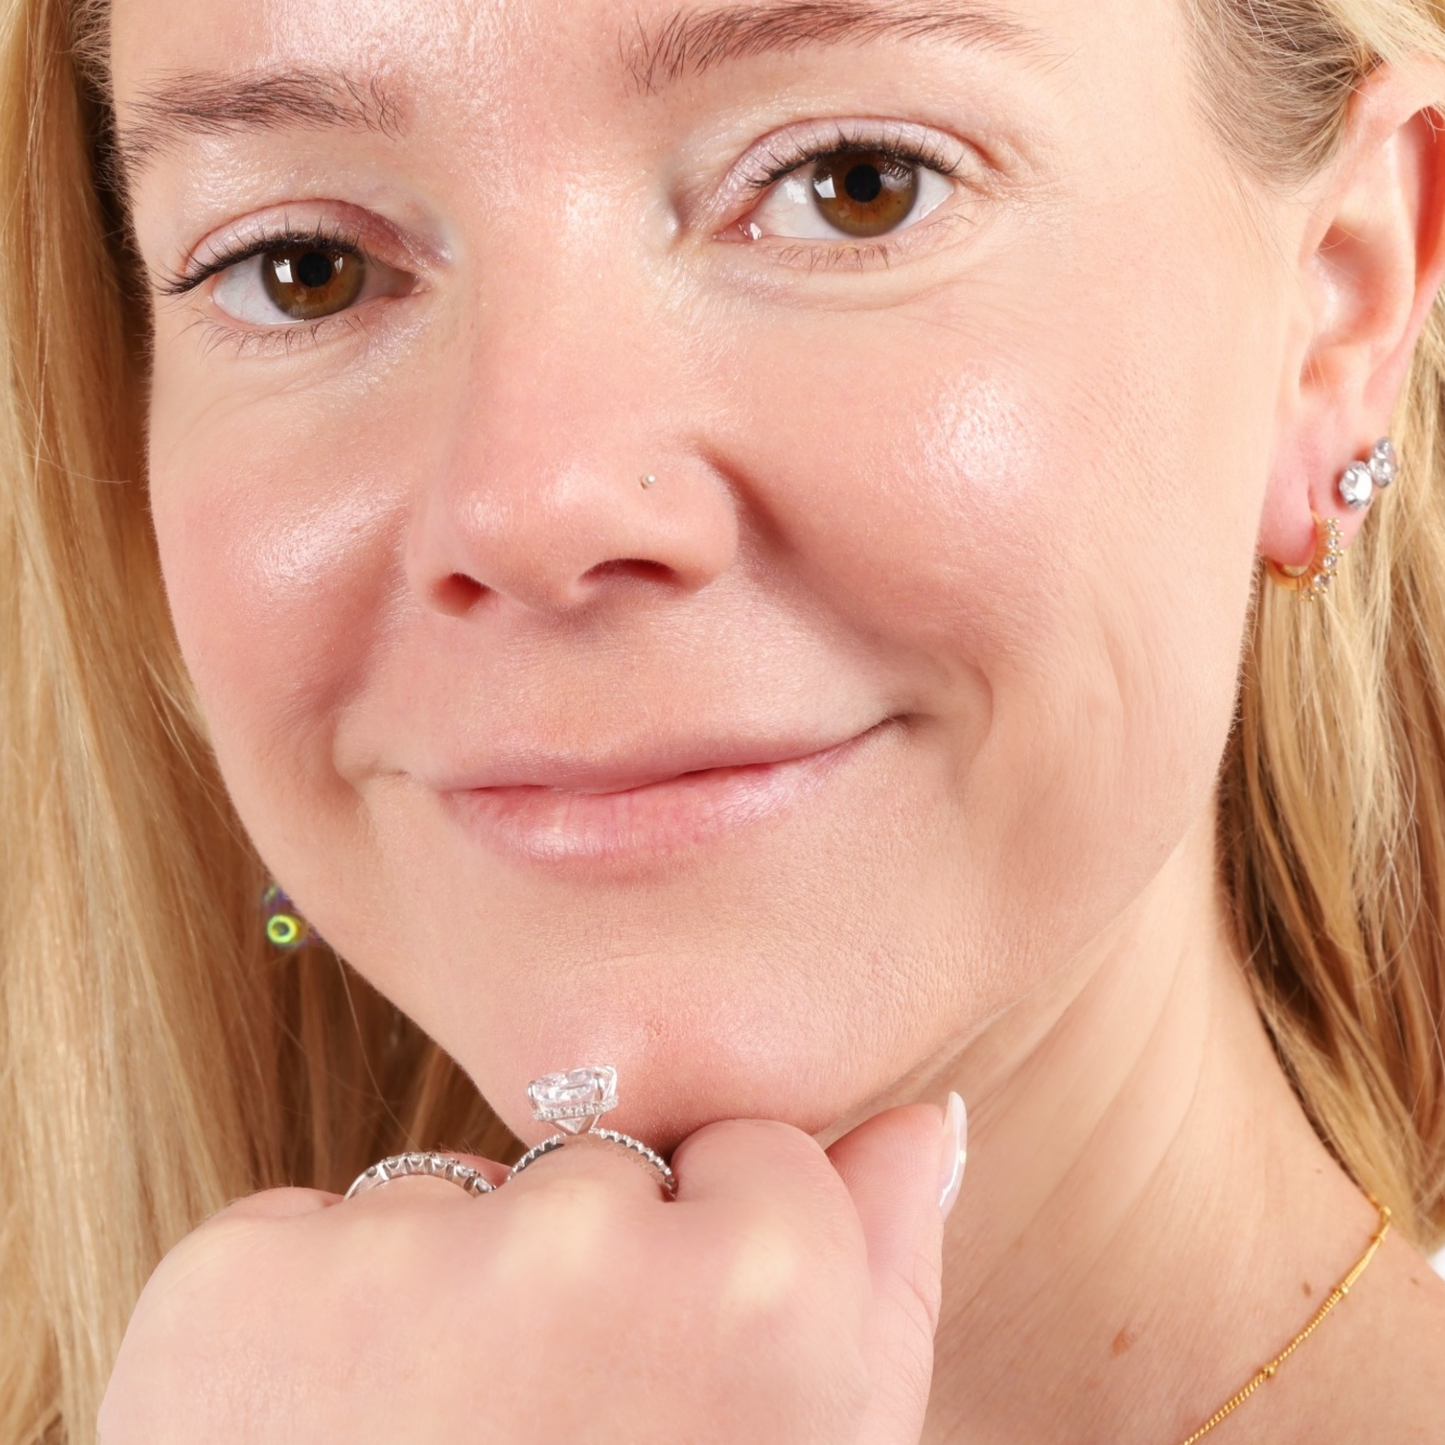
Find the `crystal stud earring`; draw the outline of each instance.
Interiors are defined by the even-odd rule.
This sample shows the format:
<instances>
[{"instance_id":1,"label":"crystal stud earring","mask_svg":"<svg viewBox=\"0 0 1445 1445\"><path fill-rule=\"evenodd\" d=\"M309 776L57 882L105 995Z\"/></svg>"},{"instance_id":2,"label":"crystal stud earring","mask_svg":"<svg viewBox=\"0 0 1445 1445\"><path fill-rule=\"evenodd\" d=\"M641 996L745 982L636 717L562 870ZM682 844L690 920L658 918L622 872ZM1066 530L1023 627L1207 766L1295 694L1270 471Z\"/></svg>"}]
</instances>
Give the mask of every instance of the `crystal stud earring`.
<instances>
[{"instance_id":1,"label":"crystal stud earring","mask_svg":"<svg viewBox=\"0 0 1445 1445\"><path fill-rule=\"evenodd\" d=\"M1345 471L1339 484L1340 495L1353 510L1361 510L1371 502L1375 488L1383 489L1391 485L1398 473L1399 466L1397 453L1389 438L1382 438L1374 446L1367 461L1352 463Z\"/></svg>"},{"instance_id":2,"label":"crystal stud earring","mask_svg":"<svg viewBox=\"0 0 1445 1445\"><path fill-rule=\"evenodd\" d=\"M1356 461L1346 469L1339 483L1339 490L1342 497L1352 510L1361 510L1370 503L1374 489L1373 475L1368 465Z\"/></svg>"},{"instance_id":3,"label":"crystal stud earring","mask_svg":"<svg viewBox=\"0 0 1445 1445\"><path fill-rule=\"evenodd\" d=\"M1390 438L1381 438L1372 450L1368 463L1375 486L1383 489L1391 485L1398 473L1399 463L1396 450Z\"/></svg>"}]
</instances>

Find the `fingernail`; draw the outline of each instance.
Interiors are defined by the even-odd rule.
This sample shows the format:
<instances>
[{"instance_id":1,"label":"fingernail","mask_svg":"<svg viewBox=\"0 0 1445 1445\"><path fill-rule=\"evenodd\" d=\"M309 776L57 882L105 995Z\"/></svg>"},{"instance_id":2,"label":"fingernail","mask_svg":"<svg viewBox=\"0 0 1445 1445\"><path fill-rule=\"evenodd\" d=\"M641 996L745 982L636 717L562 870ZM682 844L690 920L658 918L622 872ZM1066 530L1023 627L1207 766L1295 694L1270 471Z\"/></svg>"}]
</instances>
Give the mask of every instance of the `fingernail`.
<instances>
[{"instance_id":1,"label":"fingernail","mask_svg":"<svg viewBox=\"0 0 1445 1445\"><path fill-rule=\"evenodd\" d=\"M944 1123L944 1144L941 1170L939 1208L946 1219L955 1204L960 1190L967 1155L967 1117L964 1103L958 1092L949 1092Z\"/></svg>"}]
</instances>

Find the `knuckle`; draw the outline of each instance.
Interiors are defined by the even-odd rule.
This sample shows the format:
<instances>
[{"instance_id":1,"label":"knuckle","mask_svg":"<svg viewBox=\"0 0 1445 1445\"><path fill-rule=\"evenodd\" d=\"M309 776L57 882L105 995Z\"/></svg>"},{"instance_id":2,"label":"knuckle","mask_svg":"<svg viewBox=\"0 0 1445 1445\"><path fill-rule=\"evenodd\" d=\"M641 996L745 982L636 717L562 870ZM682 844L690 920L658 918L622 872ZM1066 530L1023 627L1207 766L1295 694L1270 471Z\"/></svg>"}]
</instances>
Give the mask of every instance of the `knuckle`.
<instances>
[{"instance_id":1,"label":"knuckle","mask_svg":"<svg viewBox=\"0 0 1445 1445\"><path fill-rule=\"evenodd\" d=\"M534 1185L515 1213L511 1228L519 1242L540 1243L561 1241L574 1234L589 1238L600 1235L618 1222L627 1209L627 1200L612 1180L585 1173L558 1173Z\"/></svg>"},{"instance_id":2,"label":"knuckle","mask_svg":"<svg viewBox=\"0 0 1445 1445\"><path fill-rule=\"evenodd\" d=\"M721 1328L728 1328L738 1321L787 1312L797 1304L805 1256L801 1243L786 1222L770 1214L762 1214L721 1235L711 1263L716 1278L711 1281Z\"/></svg>"}]
</instances>

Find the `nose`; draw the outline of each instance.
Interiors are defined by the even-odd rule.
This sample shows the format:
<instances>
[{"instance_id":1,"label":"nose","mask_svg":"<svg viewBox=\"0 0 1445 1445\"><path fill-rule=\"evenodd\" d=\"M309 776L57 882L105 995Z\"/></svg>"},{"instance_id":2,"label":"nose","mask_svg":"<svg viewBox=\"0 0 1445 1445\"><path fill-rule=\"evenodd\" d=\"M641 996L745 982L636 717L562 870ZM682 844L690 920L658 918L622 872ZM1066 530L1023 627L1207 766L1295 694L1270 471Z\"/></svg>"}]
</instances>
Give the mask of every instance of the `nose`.
<instances>
[{"instance_id":1,"label":"nose","mask_svg":"<svg viewBox=\"0 0 1445 1445\"><path fill-rule=\"evenodd\" d=\"M550 287L550 297L527 307L515 296L488 306L484 324L457 354L461 364L440 367L426 410L440 431L433 436L432 473L408 535L407 568L411 588L435 611L457 616L499 602L542 613L568 613L641 586L651 594L694 594L728 570L738 554L738 524L732 490L706 456L706 400L689 380L687 345L661 321L619 317L616 308L587 307L597 296L595 273L589 284ZM577 301L560 307L555 297L571 293Z\"/></svg>"}]
</instances>

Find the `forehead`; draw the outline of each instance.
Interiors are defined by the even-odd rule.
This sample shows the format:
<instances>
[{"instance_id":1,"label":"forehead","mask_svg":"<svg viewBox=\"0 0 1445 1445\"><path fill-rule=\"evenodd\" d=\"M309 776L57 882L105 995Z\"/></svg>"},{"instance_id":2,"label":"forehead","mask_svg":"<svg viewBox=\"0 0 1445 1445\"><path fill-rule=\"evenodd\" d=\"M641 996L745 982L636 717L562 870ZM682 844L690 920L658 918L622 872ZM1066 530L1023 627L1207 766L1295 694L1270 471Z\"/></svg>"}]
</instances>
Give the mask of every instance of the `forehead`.
<instances>
[{"instance_id":1,"label":"forehead","mask_svg":"<svg viewBox=\"0 0 1445 1445\"><path fill-rule=\"evenodd\" d=\"M962 37L1004 43L1025 38L1039 21L1038 34L1060 33L1073 7L1044 0L711 0L679 5L676 0L360 0L126 0L112 0L112 14L120 31L162 20L165 27L135 36L140 51L208 50L218 57L277 54L296 48L311 54L355 57L382 36L394 51L419 56L475 59L524 39L583 44L632 68L677 59L681 51L726 53L732 37L742 30L744 45L766 46L773 34L789 31L823 37L903 26L918 34L951 29ZM116 58L129 62L144 57L127 54Z\"/></svg>"},{"instance_id":2,"label":"forehead","mask_svg":"<svg viewBox=\"0 0 1445 1445\"><path fill-rule=\"evenodd\" d=\"M290 94L292 106L335 104L356 125L401 121L444 96L448 108L495 115L536 94L587 105L650 98L748 69L778 75L793 73L800 58L843 51L855 57L919 47L969 63L989 58L1036 77L1053 76L1062 87L1091 82L1096 94L1126 99L1147 74L1156 82L1183 50L1176 6L1165 0L748 0L503 0L112 0L111 48L118 103L123 109L160 99L163 109L189 84L191 101L204 104L208 81L306 69L330 80L334 96Z\"/></svg>"}]
</instances>

